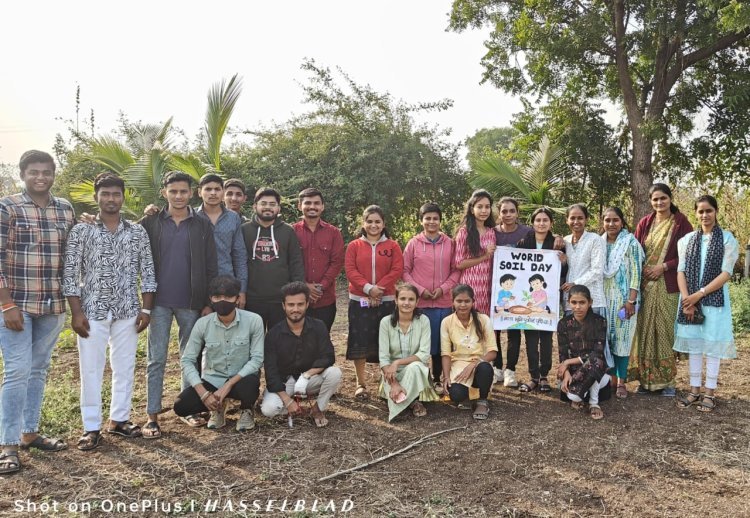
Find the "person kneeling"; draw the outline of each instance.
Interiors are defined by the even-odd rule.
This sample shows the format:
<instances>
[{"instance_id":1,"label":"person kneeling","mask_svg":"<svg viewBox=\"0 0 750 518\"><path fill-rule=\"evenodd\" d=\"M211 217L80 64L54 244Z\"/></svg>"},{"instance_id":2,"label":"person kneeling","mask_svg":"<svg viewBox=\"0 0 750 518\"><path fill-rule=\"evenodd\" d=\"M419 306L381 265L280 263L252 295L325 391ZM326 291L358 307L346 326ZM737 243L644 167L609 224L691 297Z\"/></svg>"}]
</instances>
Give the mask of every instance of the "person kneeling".
<instances>
[{"instance_id":1,"label":"person kneeling","mask_svg":"<svg viewBox=\"0 0 750 518\"><path fill-rule=\"evenodd\" d=\"M294 281L281 287L282 303L286 318L270 329L265 340L265 360L264 364L267 386L261 406L262 413L267 417L272 417L282 414L300 415L303 411L293 396L317 396L316 402L311 405L311 415L317 427L325 427L328 423L325 413L329 400L338 389L342 378L341 370L335 366L335 354L327 326L320 320L306 316L310 298L310 289L304 282Z\"/></svg>"},{"instance_id":2,"label":"person kneeling","mask_svg":"<svg viewBox=\"0 0 750 518\"><path fill-rule=\"evenodd\" d=\"M603 419L604 415L598 402L608 399L611 395L604 351L606 344L607 323L605 318L594 313L591 308L592 298L589 289L582 285L573 285L569 291L569 303L572 308L572 314L564 317L558 324L558 343L560 363L556 374L561 383L561 399L572 401L571 406L575 409L582 409L587 396L591 417L595 420Z\"/></svg>"},{"instance_id":3,"label":"person kneeling","mask_svg":"<svg viewBox=\"0 0 750 518\"><path fill-rule=\"evenodd\" d=\"M441 353L444 373L449 373L444 378L444 392L449 394L452 401L462 407L470 398L472 390L479 392L479 398L474 406L473 418L479 420L486 420L489 414L489 405L487 400L494 378L494 370L490 363L496 358L497 348L489 317L474 308L475 298L473 289L465 284L458 284L452 291L454 313L445 318L441 324Z\"/></svg>"},{"instance_id":4,"label":"person kneeling","mask_svg":"<svg viewBox=\"0 0 750 518\"><path fill-rule=\"evenodd\" d=\"M240 282L232 277L223 275L215 278L210 282L208 291L212 309L216 312L200 318L195 324L181 359L181 368L189 386L180 393L174 405L174 412L181 417L200 413L206 409L211 411L207 428L218 429L225 425L225 413L227 398L240 400L241 413L236 425L237 432L252 429L255 425L252 409L259 395L259 370L263 362L263 346L264 330L262 318L254 313L236 308L240 290ZM203 348L203 379L199 373L195 364Z\"/></svg>"}]
</instances>

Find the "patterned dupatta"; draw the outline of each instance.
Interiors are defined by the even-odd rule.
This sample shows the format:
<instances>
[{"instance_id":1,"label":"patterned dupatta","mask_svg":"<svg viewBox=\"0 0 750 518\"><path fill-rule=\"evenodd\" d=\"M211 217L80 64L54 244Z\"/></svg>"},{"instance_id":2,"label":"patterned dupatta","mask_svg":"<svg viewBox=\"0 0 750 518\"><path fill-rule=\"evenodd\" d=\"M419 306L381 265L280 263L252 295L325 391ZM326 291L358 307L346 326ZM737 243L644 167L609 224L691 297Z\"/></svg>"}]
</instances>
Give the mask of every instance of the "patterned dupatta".
<instances>
[{"instance_id":1,"label":"patterned dupatta","mask_svg":"<svg viewBox=\"0 0 750 518\"><path fill-rule=\"evenodd\" d=\"M645 241L645 247L646 257L645 266L655 266L663 263L666 257L668 247L675 225L675 219L673 214L668 219L658 224L654 221ZM650 290L655 284L657 280L644 280L644 292Z\"/></svg>"},{"instance_id":2,"label":"patterned dupatta","mask_svg":"<svg viewBox=\"0 0 750 518\"><path fill-rule=\"evenodd\" d=\"M702 278L701 277L701 246L703 235L702 229L697 230L690 239L685 251L685 274L689 293L694 293L714 280L721 272L725 249L722 229L716 224L712 230L706 255ZM698 305L698 309L702 306L723 307L725 302L723 290L719 289L704 296ZM681 324L689 324L680 306L677 322Z\"/></svg>"}]
</instances>

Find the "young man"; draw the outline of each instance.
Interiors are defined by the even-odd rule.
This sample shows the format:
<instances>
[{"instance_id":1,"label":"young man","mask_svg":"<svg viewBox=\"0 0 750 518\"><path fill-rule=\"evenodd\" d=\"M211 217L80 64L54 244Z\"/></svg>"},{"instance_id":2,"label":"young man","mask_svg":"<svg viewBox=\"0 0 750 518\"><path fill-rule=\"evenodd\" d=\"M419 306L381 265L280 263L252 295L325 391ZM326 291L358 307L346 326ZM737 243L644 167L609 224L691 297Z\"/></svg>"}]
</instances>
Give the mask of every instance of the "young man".
<instances>
[{"instance_id":1,"label":"young man","mask_svg":"<svg viewBox=\"0 0 750 518\"><path fill-rule=\"evenodd\" d=\"M256 193L253 206L255 211L253 220L242 225L243 234L248 253L248 285L246 309L260 315L267 330L285 318L281 302L281 287L290 282L304 280L304 267L299 243L293 228L278 217L280 212L280 194L272 188L261 188Z\"/></svg>"},{"instance_id":2,"label":"young man","mask_svg":"<svg viewBox=\"0 0 750 518\"><path fill-rule=\"evenodd\" d=\"M298 208L302 214L302 219L293 225L296 234L301 246L304 264L305 280L310 291L310 306L306 315L323 320L330 333L336 314L336 280L343 267L345 254L343 238L340 229L320 219L325 208L321 191L314 188L307 188L299 193Z\"/></svg>"},{"instance_id":3,"label":"young man","mask_svg":"<svg viewBox=\"0 0 750 518\"><path fill-rule=\"evenodd\" d=\"M66 238L75 221L73 208L67 200L54 197L49 193L55 178L55 165L51 156L44 152L33 150L22 154L19 165L21 178L25 185L24 192L0 199L0 305L3 317L0 327L0 345L4 370L0 403L0 474L16 472L21 468L17 449L33 447L45 451L58 451L68 447L62 440L49 438L38 433L42 401L51 354L65 321L65 302L61 288L63 259Z\"/></svg>"},{"instance_id":4,"label":"young man","mask_svg":"<svg viewBox=\"0 0 750 518\"><path fill-rule=\"evenodd\" d=\"M226 422L224 416L226 398L241 400L241 413L236 426L237 431L249 430L255 426L252 409L259 395L259 371L263 361L263 344L264 332L262 320L258 315L236 308L239 291L239 281L230 276L219 276L210 281L209 290L211 305L215 312L199 319L194 326L181 360L181 368L188 385L179 395L174 405L174 411L179 417L193 415L208 409L211 413L207 428L214 429L222 428ZM202 378L195 365L203 348L203 369Z\"/></svg>"},{"instance_id":5,"label":"young man","mask_svg":"<svg viewBox=\"0 0 750 518\"><path fill-rule=\"evenodd\" d=\"M224 207L223 203L224 197L223 181L219 175L211 173L201 176L198 193L203 202L196 212L198 216L207 218L212 224L216 246L219 275L228 275L240 280L240 294L238 298L238 307L244 308L246 295L247 281L247 253L241 229L242 221L239 214Z\"/></svg>"},{"instance_id":6,"label":"young man","mask_svg":"<svg viewBox=\"0 0 750 518\"><path fill-rule=\"evenodd\" d=\"M189 203L192 193L192 177L183 172L173 171L166 174L163 180L162 194L168 202L167 207L156 214L144 217L140 222L148 233L155 266L158 288L149 326L148 344L147 391L147 406L148 420L142 431L144 438L157 438L161 436L157 415L162 411L161 404L164 374L167 358L170 333L173 318L177 320L179 331L179 350L181 356L195 322L202 314L209 314L208 284L217 274L217 257L212 225L207 218L197 217ZM202 426L206 421L197 416L190 416L184 420L192 426ZM187 386L183 376L182 389Z\"/></svg>"},{"instance_id":7,"label":"young man","mask_svg":"<svg viewBox=\"0 0 750 518\"><path fill-rule=\"evenodd\" d=\"M127 222L120 213L124 201L125 185L123 180L111 172L104 172L94 180L95 199L100 209L94 224L81 223L73 227L67 240L62 293L67 297L72 313L71 327L78 335L79 360L81 381L80 403L84 432L78 443L78 450L92 450L99 445L101 438L102 406L101 390L108 343L110 347L110 364L112 372L112 392L108 432L130 438L141 437L141 428L129 422L138 336L148 325L157 285L148 234L141 225ZM144 301L141 309L138 294L139 278Z\"/></svg>"},{"instance_id":8,"label":"young man","mask_svg":"<svg viewBox=\"0 0 750 518\"><path fill-rule=\"evenodd\" d=\"M225 180L223 185L224 189L224 202L227 208L239 214L243 222L250 221L242 213L242 209L247 199L246 188L245 184L241 180L234 178Z\"/></svg>"},{"instance_id":9,"label":"young man","mask_svg":"<svg viewBox=\"0 0 750 518\"><path fill-rule=\"evenodd\" d=\"M294 394L312 396L317 395L317 400L312 405L311 414L317 427L325 427L328 423L325 413L329 400L339 387L342 374L340 369L334 365L335 359L334 348L327 329L320 320L306 316L310 298L310 290L304 282L292 282L282 287L283 303L285 319L272 328L266 336L264 362L267 389L264 393L261 412L269 418L287 412L294 416L300 414L302 410L294 398Z\"/></svg>"}]
</instances>

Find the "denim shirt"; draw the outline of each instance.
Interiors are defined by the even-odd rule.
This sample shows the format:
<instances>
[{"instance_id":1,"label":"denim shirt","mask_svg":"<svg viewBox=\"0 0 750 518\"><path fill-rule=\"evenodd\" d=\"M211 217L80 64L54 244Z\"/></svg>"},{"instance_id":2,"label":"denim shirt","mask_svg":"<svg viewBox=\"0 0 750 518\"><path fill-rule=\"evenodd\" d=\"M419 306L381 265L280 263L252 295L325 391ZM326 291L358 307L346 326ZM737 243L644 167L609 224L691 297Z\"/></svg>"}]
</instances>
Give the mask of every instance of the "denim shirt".
<instances>
[{"instance_id":1,"label":"denim shirt","mask_svg":"<svg viewBox=\"0 0 750 518\"><path fill-rule=\"evenodd\" d=\"M201 383L203 379L218 388L235 375L245 377L251 374L258 374L264 358L264 327L261 317L248 311L237 309L234 320L226 326L220 321L216 313L212 313L197 320L193 328L181 359L181 368L187 382L193 387ZM202 378L195 365L204 344L202 371Z\"/></svg>"}]
</instances>

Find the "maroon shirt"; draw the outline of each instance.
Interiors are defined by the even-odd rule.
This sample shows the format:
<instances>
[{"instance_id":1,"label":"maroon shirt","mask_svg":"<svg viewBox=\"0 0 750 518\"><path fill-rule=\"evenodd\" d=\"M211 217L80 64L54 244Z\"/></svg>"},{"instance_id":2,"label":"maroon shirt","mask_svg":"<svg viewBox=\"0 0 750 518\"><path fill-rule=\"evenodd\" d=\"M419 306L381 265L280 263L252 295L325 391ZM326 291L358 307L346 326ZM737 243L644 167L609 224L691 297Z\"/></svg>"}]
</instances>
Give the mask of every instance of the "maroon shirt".
<instances>
[{"instance_id":1,"label":"maroon shirt","mask_svg":"<svg viewBox=\"0 0 750 518\"><path fill-rule=\"evenodd\" d=\"M302 251L305 274L305 282L323 285L323 294L317 302L309 304L311 308L318 308L336 304L336 279L344 266L344 244L342 234L338 228L320 219L315 232L310 231L303 219L292 225L300 243Z\"/></svg>"}]
</instances>

